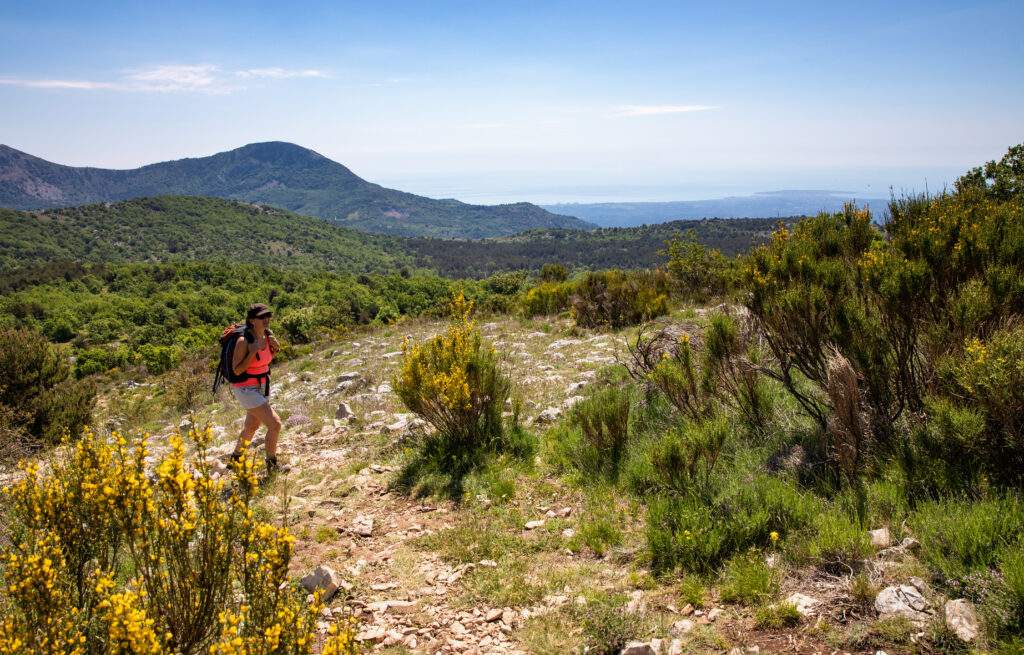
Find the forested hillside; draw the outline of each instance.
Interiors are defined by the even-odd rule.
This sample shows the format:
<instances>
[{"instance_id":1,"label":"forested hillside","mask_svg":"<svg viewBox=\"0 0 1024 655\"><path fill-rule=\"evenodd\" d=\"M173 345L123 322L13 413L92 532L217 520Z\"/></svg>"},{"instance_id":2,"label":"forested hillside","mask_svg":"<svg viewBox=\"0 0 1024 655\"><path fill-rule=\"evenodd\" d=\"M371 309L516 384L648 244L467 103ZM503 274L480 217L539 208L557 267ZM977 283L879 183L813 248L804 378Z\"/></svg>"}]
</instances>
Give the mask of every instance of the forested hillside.
<instances>
[{"instance_id":1,"label":"forested hillside","mask_svg":"<svg viewBox=\"0 0 1024 655\"><path fill-rule=\"evenodd\" d=\"M634 228L609 228L590 231L570 230L533 230L504 238L480 240L458 240L431 238L407 238L365 233L269 207L205 197L164 196L31 212L0 210L0 271L55 262L146 262L223 261L301 269L362 273L428 270L456 278L479 277L515 270L539 271L546 264L559 264L570 270L657 268L666 258L659 253L673 234L692 231L699 242L732 257L767 239L779 219L719 219L674 222ZM796 221L795 217L781 220L788 225Z\"/></svg>"},{"instance_id":2,"label":"forested hillside","mask_svg":"<svg viewBox=\"0 0 1024 655\"><path fill-rule=\"evenodd\" d=\"M396 237L368 234L269 207L205 197L165 196L36 212L0 210L0 270L59 261L96 262L121 262L224 261L292 268L360 272L396 270L410 263L404 247Z\"/></svg>"}]
</instances>

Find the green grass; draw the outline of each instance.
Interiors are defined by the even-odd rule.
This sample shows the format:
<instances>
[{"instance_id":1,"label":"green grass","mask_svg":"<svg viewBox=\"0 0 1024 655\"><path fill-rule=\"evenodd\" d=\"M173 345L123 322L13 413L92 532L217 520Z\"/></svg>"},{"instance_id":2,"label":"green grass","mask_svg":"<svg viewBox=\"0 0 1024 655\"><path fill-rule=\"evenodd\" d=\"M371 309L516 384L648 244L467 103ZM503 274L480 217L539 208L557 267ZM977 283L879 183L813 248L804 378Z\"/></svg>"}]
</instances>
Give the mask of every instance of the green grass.
<instances>
[{"instance_id":1,"label":"green grass","mask_svg":"<svg viewBox=\"0 0 1024 655\"><path fill-rule=\"evenodd\" d=\"M765 601L775 595L779 588L779 574L768 566L762 553L753 551L732 557L724 566L719 589L723 601L751 604Z\"/></svg>"}]
</instances>

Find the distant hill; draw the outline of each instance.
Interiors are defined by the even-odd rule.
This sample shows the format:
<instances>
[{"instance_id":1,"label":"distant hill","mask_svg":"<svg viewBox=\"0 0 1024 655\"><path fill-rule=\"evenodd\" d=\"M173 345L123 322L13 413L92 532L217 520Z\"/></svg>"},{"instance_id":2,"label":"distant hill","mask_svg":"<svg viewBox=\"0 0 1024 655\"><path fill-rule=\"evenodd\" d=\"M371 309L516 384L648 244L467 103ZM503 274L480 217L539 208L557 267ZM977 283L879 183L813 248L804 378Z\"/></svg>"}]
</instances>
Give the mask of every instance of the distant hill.
<instances>
[{"instance_id":1,"label":"distant hill","mask_svg":"<svg viewBox=\"0 0 1024 655\"><path fill-rule=\"evenodd\" d=\"M399 237L364 233L274 208L208 197L159 196L109 203L27 212L0 208L0 271L61 261L88 262L127 262L222 261L312 270L327 270L356 273L393 272L413 262Z\"/></svg>"},{"instance_id":2,"label":"distant hill","mask_svg":"<svg viewBox=\"0 0 1024 655\"><path fill-rule=\"evenodd\" d=\"M840 211L846 202L855 201L860 206L869 205L876 216L880 217L886 211L889 199L856 197L853 193L838 191L812 191L791 190L759 193L753 195L694 201L599 203L589 204L574 203L543 205L549 211L570 214L604 227L627 227L660 223L677 220L696 220L715 217L720 218L774 217L816 215L822 211Z\"/></svg>"},{"instance_id":3,"label":"distant hill","mask_svg":"<svg viewBox=\"0 0 1024 655\"><path fill-rule=\"evenodd\" d=\"M443 276L481 278L499 272L520 269L538 271L545 263L559 264L569 269L639 269L654 268L666 264L668 257L658 252L665 249L665 242L675 234L683 235L692 230L697 241L730 257L747 252L754 246L765 242L781 223L791 228L801 217L780 218L714 219L678 221L628 228L604 228L588 231L556 229L534 230L510 236L483 240L444 241L424 238L408 239L406 243L418 266L436 270Z\"/></svg>"},{"instance_id":4,"label":"distant hill","mask_svg":"<svg viewBox=\"0 0 1024 655\"><path fill-rule=\"evenodd\" d=\"M167 196L31 211L0 209L0 272L58 262L146 262L150 263L227 261L302 270L322 270L353 273L396 273L405 268L415 271L432 271L446 277L486 277L496 273L523 269L536 272L547 263L560 264L569 269L636 269L662 266L668 259L659 253L668 237L692 230L699 241L732 257L767 239L778 226L780 219L717 219L672 222L633 228L605 228L587 231L559 229L534 230L494 239L461 240L369 234L270 207L215 198ZM781 219L791 225L797 217Z\"/></svg>"},{"instance_id":5,"label":"distant hill","mask_svg":"<svg viewBox=\"0 0 1024 655\"><path fill-rule=\"evenodd\" d=\"M283 142L269 142L250 145L210 156L158 163L131 170L69 167L53 163L0 144L0 206L25 210L115 201L168 194L216 197L269 205L364 231L411 236L421 235L448 238L480 238L505 235L536 228L590 229L594 226L573 217L553 214L529 202L493 206L471 205L454 200L437 200L386 188L365 181L344 166L306 148Z\"/></svg>"}]
</instances>

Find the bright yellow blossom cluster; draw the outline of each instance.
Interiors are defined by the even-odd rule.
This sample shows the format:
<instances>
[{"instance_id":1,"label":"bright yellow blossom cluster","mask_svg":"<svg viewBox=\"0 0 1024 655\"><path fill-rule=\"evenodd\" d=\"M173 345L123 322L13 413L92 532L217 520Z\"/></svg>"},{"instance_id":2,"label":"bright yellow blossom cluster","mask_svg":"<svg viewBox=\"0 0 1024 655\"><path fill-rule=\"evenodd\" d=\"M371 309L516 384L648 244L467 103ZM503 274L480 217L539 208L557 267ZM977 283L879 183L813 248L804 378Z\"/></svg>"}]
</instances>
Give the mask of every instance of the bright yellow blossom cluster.
<instances>
[{"instance_id":1,"label":"bright yellow blossom cluster","mask_svg":"<svg viewBox=\"0 0 1024 655\"><path fill-rule=\"evenodd\" d=\"M22 465L20 479L2 491L16 537L0 549L4 602L0 624L0 653L205 653L212 640L224 652L308 654L320 606L308 603L287 577L294 539L286 530L255 520L249 506L258 487L253 457L244 457L230 480L217 479L211 469L210 431L194 429L188 434L196 452L186 458L186 442L179 434L171 437L169 452L152 462L145 435L130 442L116 433L107 440L87 431L76 444L64 443L43 466L33 461ZM243 651L224 650L238 638L251 645ZM229 634L217 617L239 617ZM271 634L276 648L267 647Z\"/></svg>"},{"instance_id":2,"label":"bright yellow blossom cluster","mask_svg":"<svg viewBox=\"0 0 1024 655\"><path fill-rule=\"evenodd\" d=\"M452 295L451 322L445 333L434 337L420 346L413 346L407 339L403 343L403 365L393 381L396 393L408 408L422 417L441 433L461 439L475 440L500 428L500 411L509 391L509 382L499 367L496 349L484 345L479 331L469 317L472 306L461 291Z\"/></svg>"}]
</instances>

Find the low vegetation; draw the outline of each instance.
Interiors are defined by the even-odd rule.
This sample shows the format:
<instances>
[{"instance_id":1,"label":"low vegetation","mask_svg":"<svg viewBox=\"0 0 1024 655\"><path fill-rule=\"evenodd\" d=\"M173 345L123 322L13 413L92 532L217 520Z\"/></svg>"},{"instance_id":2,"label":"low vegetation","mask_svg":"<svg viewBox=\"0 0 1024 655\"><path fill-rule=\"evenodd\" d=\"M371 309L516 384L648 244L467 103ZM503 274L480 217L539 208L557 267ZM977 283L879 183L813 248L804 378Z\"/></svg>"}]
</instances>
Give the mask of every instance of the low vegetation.
<instances>
[{"instance_id":1,"label":"low vegetation","mask_svg":"<svg viewBox=\"0 0 1024 655\"><path fill-rule=\"evenodd\" d=\"M445 519L410 541L428 559L445 563L460 607L508 609L516 640L539 652L617 652L626 641L679 633L680 616L698 608L707 625L688 625L680 648L721 651L788 630L820 649L942 652L966 649L942 622L941 601L960 597L976 603L983 627L972 647L982 652L1014 652L1024 641L1024 511L1020 495L1024 288L1024 199L1017 174L1024 149L1012 148L1006 159L965 175L952 193L894 200L884 226L855 206L779 228L768 242L732 263L687 236L668 240L666 270L576 275L550 265L539 277L505 273L454 291L450 283L412 276L376 278L381 299L420 297L421 322L402 310L371 327L375 347L395 349L390 370L380 365L365 403L369 414L405 408L425 424L394 439L385 420L365 429L360 418L343 431L346 463L362 479L391 467L389 504L412 494L444 508ZM182 640L197 616L191 609L172 619L161 614L161 571L140 544L195 556L218 530L237 530L238 548L209 556L222 578L255 598L273 588L287 605L286 575L250 593L237 552L263 528L247 514L247 477L233 477L228 508L211 512L210 527L185 534L191 518L159 537L122 509L147 502L132 488L149 489L159 521L162 495L188 484L192 498L216 498L203 478L184 475L179 441L155 464L156 484L142 482L146 446L87 437L56 452L51 474L31 464L6 504L16 530L8 548L67 569L60 591L77 610L50 623L33 607L49 576L14 559L6 565L5 635L54 641L85 633L106 645L115 633L100 586L141 608L142 639ZM881 589L902 584L920 588L935 611L923 624L874 614ZM229 627L268 629L253 612L262 604L209 588ZM329 335L330 355L304 344L286 327L300 376L333 357L353 336ZM62 487L45 476L71 470L113 478L66 485L75 502L28 505L23 500ZM516 367L516 361L564 363L574 357L584 384ZM84 542L78 533L92 524L52 513L82 504L105 538ZM807 619L791 590L826 592L816 620ZM61 459L101 451L99 465L61 468ZM321 310L282 301L282 323ZM326 409L303 409L314 433L331 421ZM223 643L226 628L217 626L188 643ZM501 313L488 327L471 314L471 300L479 310ZM274 527L271 550L287 554L286 535ZM600 356L611 339L623 345L614 363ZM326 326L311 319L309 340L323 343ZM445 304L450 318L445 325L428 322ZM544 384L546 409L529 403ZM394 407L381 389L388 380L394 388ZM173 505L203 514L206 503ZM308 617L309 608L298 602L293 616ZM529 353L533 337L548 345Z\"/></svg>"}]
</instances>

